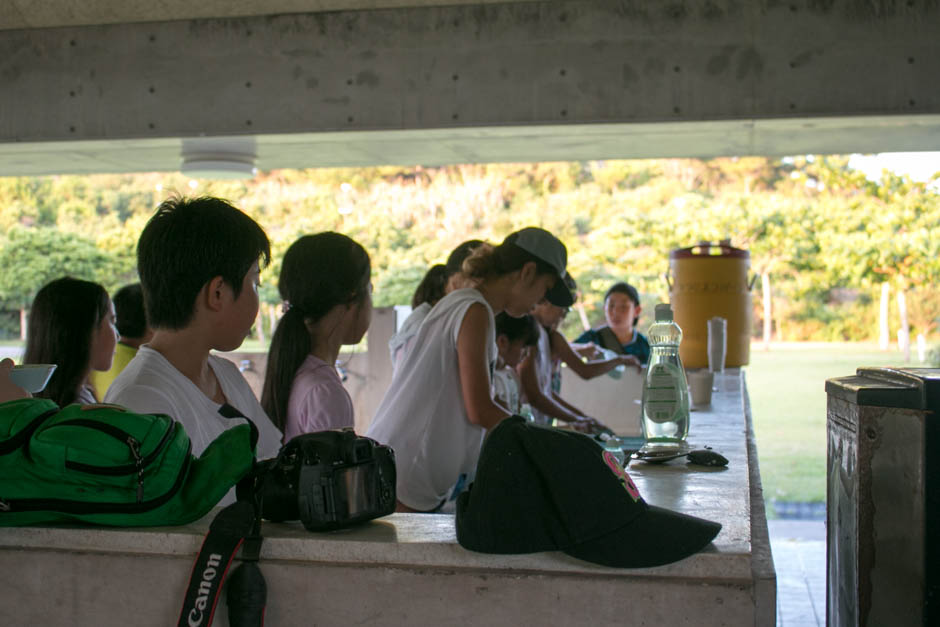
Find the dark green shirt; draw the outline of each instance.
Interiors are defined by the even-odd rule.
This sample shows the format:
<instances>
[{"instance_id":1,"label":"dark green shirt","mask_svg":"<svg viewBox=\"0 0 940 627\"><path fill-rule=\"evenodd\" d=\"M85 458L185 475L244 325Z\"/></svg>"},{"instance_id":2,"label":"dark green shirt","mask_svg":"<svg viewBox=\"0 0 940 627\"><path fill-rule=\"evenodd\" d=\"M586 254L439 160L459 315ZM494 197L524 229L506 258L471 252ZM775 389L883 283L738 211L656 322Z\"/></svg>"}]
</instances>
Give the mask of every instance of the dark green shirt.
<instances>
[{"instance_id":1,"label":"dark green shirt","mask_svg":"<svg viewBox=\"0 0 940 627\"><path fill-rule=\"evenodd\" d=\"M645 364L649 361L650 353L650 346L646 337L635 329L633 339L628 343L622 345L622 350L624 354L631 355L635 355L639 360L641 364ZM600 329L591 329L581 334L575 341L577 343L585 343L592 342L597 345L613 350L613 347L607 347L603 344Z\"/></svg>"}]
</instances>

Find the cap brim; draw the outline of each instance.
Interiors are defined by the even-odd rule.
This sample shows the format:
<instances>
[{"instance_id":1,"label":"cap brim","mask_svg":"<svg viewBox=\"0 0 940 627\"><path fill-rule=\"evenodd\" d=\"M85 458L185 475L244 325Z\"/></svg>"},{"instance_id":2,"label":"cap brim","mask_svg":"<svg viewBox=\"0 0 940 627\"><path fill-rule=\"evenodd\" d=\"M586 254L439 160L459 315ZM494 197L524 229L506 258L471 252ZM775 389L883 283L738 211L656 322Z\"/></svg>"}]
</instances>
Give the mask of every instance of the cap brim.
<instances>
[{"instance_id":1,"label":"cap brim","mask_svg":"<svg viewBox=\"0 0 940 627\"><path fill-rule=\"evenodd\" d=\"M675 562L700 551L714 539L722 528L721 524L650 505L646 512L626 525L593 540L565 548L564 552L576 558L607 566L636 568L657 566Z\"/></svg>"},{"instance_id":2,"label":"cap brim","mask_svg":"<svg viewBox=\"0 0 940 627\"><path fill-rule=\"evenodd\" d=\"M574 298L572 293L565 283L562 277L558 277L553 286L546 293L545 298L553 305L560 307L570 307L574 302Z\"/></svg>"}]
</instances>

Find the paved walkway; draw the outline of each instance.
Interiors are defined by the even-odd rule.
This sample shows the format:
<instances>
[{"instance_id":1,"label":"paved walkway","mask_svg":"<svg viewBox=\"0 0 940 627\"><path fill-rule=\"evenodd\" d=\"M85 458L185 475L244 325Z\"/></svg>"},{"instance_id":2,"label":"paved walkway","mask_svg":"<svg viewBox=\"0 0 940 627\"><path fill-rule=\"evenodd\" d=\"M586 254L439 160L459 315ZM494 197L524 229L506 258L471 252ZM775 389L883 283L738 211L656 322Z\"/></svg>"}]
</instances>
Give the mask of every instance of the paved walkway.
<instances>
[{"instance_id":1,"label":"paved walkway","mask_svg":"<svg viewBox=\"0 0 940 627\"><path fill-rule=\"evenodd\" d=\"M826 625L826 534L824 521L785 520L768 520L769 532L777 579L777 627L816 627Z\"/></svg>"}]
</instances>

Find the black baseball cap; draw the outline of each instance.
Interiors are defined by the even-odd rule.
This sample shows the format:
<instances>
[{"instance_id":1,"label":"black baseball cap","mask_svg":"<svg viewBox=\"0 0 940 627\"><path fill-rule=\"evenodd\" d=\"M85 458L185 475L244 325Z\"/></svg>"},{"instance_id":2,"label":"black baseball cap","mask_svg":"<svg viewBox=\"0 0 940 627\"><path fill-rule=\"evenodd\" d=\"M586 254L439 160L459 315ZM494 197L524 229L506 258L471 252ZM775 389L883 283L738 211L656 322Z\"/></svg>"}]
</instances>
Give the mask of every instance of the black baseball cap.
<instances>
[{"instance_id":1,"label":"black baseball cap","mask_svg":"<svg viewBox=\"0 0 940 627\"><path fill-rule=\"evenodd\" d=\"M643 500L626 470L590 437L579 433L534 424L514 415L504 420L488 435L481 452L474 483L458 498L456 516L457 540L465 548L484 553L513 554L559 550L580 559L612 567L650 567L674 562L697 552L710 543L722 528L720 524L648 504Z\"/></svg>"},{"instance_id":2,"label":"black baseball cap","mask_svg":"<svg viewBox=\"0 0 940 627\"><path fill-rule=\"evenodd\" d=\"M549 232L537 227L526 227L507 236L503 243L512 244L538 258L553 268L557 274L557 279L552 287L546 293L545 298L554 305L561 307L570 307L574 302L574 296L565 281L566 277L567 249L561 241Z\"/></svg>"}]
</instances>

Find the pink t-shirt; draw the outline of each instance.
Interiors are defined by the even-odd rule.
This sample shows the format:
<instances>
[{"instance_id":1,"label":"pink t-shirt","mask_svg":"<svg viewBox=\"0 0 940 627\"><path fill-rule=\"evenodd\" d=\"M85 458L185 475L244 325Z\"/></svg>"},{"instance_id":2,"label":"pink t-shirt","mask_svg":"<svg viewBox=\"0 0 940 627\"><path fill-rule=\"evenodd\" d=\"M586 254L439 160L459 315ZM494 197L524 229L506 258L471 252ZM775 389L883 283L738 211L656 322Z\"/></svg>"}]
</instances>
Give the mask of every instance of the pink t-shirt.
<instances>
[{"instance_id":1,"label":"pink t-shirt","mask_svg":"<svg viewBox=\"0 0 940 627\"><path fill-rule=\"evenodd\" d=\"M335 367L312 355L308 355L297 372L293 381L289 398L287 422L284 432L284 443L300 434L338 428L354 426L354 411L351 397L343 386Z\"/></svg>"}]
</instances>

